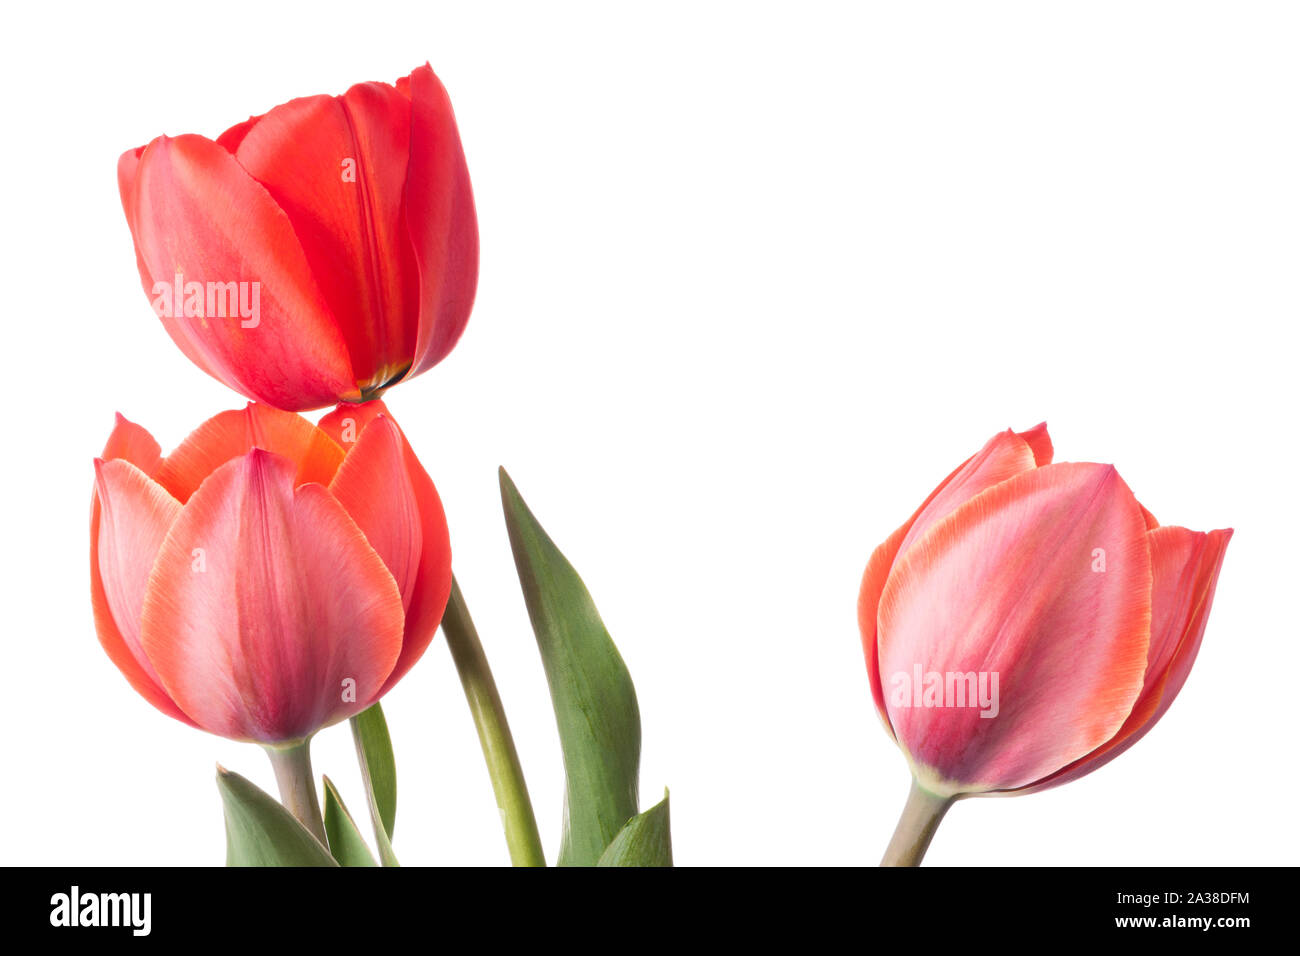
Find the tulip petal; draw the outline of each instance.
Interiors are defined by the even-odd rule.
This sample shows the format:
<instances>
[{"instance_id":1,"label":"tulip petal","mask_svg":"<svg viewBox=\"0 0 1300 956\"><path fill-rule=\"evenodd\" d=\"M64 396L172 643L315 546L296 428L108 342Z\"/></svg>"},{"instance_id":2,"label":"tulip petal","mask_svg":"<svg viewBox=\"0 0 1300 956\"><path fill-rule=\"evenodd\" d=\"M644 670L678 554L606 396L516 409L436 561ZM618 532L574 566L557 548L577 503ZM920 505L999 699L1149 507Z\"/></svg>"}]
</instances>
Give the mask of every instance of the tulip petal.
<instances>
[{"instance_id":1,"label":"tulip petal","mask_svg":"<svg viewBox=\"0 0 1300 956\"><path fill-rule=\"evenodd\" d=\"M859 595L858 613L871 690L879 714L892 735L881 683L876 644L878 623L877 618L879 603L891 570L899 554L926 530L968 500L1001 481L1050 461L1053 448L1044 423L1027 432L1018 434L1009 429L992 437L982 449L949 474L931 493L909 520L873 552L865 571Z\"/></svg>"},{"instance_id":2,"label":"tulip petal","mask_svg":"<svg viewBox=\"0 0 1300 956\"><path fill-rule=\"evenodd\" d=\"M296 99L271 110L248 128L227 134L226 143L238 141L235 156L242 167L265 187L292 222L315 278L339 323L356 379L364 389L385 384L407 371L414 353L418 302L418 273L401 213L409 149L410 108L407 99L391 86L375 82L355 85L343 97L315 96Z\"/></svg>"},{"instance_id":3,"label":"tulip petal","mask_svg":"<svg viewBox=\"0 0 1300 956\"><path fill-rule=\"evenodd\" d=\"M1017 434L1029 445L1034 456L1037 467L1042 467L1053 462L1054 448L1047 429L1046 423L1042 422L1028 430Z\"/></svg>"},{"instance_id":4,"label":"tulip petal","mask_svg":"<svg viewBox=\"0 0 1300 956\"><path fill-rule=\"evenodd\" d=\"M979 493L1007 479L1036 467L1036 455L1031 445L1023 438L1009 429L991 438L982 449L953 474L937 489L915 517L900 546L900 553L904 552L934 525Z\"/></svg>"},{"instance_id":5,"label":"tulip petal","mask_svg":"<svg viewBox=\"0 0 1300 956\"><path fill-rule=\"evenodd\" d=\"M419 569L406 619L405 636L401 654L384 688L384 694L418 661L431 642L445 612L452 586L452 561L449 531L442 503L432 480L416 457L408 442L403 438L405 463L418 506L422 529L422 549Z\"/></svg>"},{"instance_id":6,"label":"tulip petal","mask_svg":"<svg viewBox=\"0 0 1300 956\"><path fill-rule=\"evenodd\" d=\"M404 463L410 488L414 496L421 526L421 547L416 579L410 589L402 654L389 678L385 691L399 680L422 655L432 640L445 610L450 594L452 576L449 532L443 507L433 482L421 464L382 401L375 400L359 405L342 404L321 419L318 427L345 448L354 448L348 455L357 454L355 446L373 423L381 419L396 429L401 438Z\"/></svg>"},{"instance_id":7,"label":"tulip petal","mask_svg":"<svg viewBox=\"0 0 1300 956\"><path fill-rule=\"evenodd\" d=\"M367 428L343 461L328 488L353 519L382 559L397 583L405 608L409 608L418 573L422 543L420 515L415 495L407 475L402 435L391 419L381 415Z\"/></svg>"},{"instance_id":8,"label":"tulip petal","mask_svg":"<svg viewBox=\"0 0 1300 956\"><path fill-rule=\"evenodd\" d=\"M295 413L283 411L261 403L249 403L245 409L222 412L202 424L163 460L157 472L157 481L181 502L186 502L205 479L224 463L257 447L287 458L297 466L296 485L312 482L328 485L343 460L344 452L329 436Z\"/></svg>"},{"instance_id":9,"label":"tulip petal","mask_svg":"<svg viewBox=\"0 0 1300 956\"><path fill-rule=\"evenodd\" d=\"M165 714L194 725L167 694L140 643L140 628L143 602L149 575L168 531L182 507L135 465L124 459L95 461L96 481L91 527L91 571L92 605L97 634L103 649L139 694Z\"/></svg>"},{"instance_id":10,"label":"tulip petal","mask_svg":"<svg viewBox=\"0 0 1300 956\"><path fill-rule=\"evenodd\" d=\"M1102 767L1134 745L1161 719L1186 681L1202 640L1231 529L1200 533L1172 525L1148 531L1153 573L1151 637L1142 691L1125 723L1114 736L1088 755L1037 783L1018 792L1035 792L1071 781Z\"/></svg>"},{"instance_id":11,"label":"tulip petal","mask_svg":"<svg viewBox=\"0 0 1300 956\"><path fill-rule=\"evenodd\" d=\"M382 400L375 399L362 403L341 403L321 418L317 424L317 428L324 432L338 445L346 451L351 449L371 422L381 415L394 418Z\"/></svg>"},{"instance_id":12,"label":"tulip petal","mask_svg":"<svg viewBox=\"0 0 1300 956\"><path fill-rule=\"evenodd\" d=\"M410 153L404 199L405 217L419 274L419 321L413 366L407 377L414 376L438 363L451 351L467 325L476 290L479 254L478 226L467 166L449 97L428 63L398 82L398 89L410 95Z\"/></svg>"},{"instance_id":13,"label":"tulip petal","mask_svg":"<svg viewBox=\"0 0 1300 956\"><path fill-rule=\"evenodd\" d=\"M937 794L1016 788L1040 779L1088 753L1115 734L1129 714L1142 687L1150 623L1151 566L1142 514L1135 498L1111 465L1055 464L1018 474L973 498L936 525L900 557L890 575L879 608L879 652L889 718L923 785ZM918 665L924 674L998 674L998 716L984 719L979 706L915 706L915 698L894 698L895 675L913 675Z\"/></svg>"},{"instance_id":14,"label":"tulip petal","mask_svg":"<svg viewBox=\"0 0 1300 956\"><path fill-rule=\"evenodd\" d=\"M1178 576L1174 574L1179 556L1186 553L1186 535L1196 533L1170 526L1150 534L1153 568L1159 566L1161 572L1155 578L1153 592L1153 634L1158 626L1165 631L1164 647L1177 635L1177 643L1169 656L1165 676L1158 688L1160 703L1148 726L1162 718L1184 685L1200 648L1226 550L1234 529L1215 530L1205 534L1195 557L1195 570L1188 574L1188 567ZM1183 600L1187 581L1191 581L1191 600Z\"/></svg>"},{"instance_id":15,"label":"tulip petal","mask_svg":"<svg viewBox=\"0 0 1300 956\"><path fill-rule=\"evenodd\" d=\"M170 696L206 730L231 738L273 743L302 739L324 726L358 713L374 702L402 648L402 599L390 572L339 503L318 483L295 487L296 464L259 448L244 456L222 465L193 495L167 537L149 583L143 616L142 643ZM202 549L205 561L202 571L191 568L194 549Z\"/></svg>"},{"instance_id":16,"label":"tulip petal","mask_svg":"<svg viewBox=\"0 0 1300 956\"><path fill-rule=\"evenodd\" d=\"M146 429L130 421L119 413L115 417L115 425L101 456L106 461L120 459L131 463L147 475L152 476L156 473L161 463L161 450L159 444Z\"/></svg>"},{"instance_id":17,"label":"tulip petal","mask_svg":"<svg viewBox=\"0 0 1300 956\"><path fill-rule=\"evenodd\" d=\"M144 290L152 297L156 279L145 260L139 237L140 233L137 223L136 211L138 202L136 186L140 161L147 147L143 146L124 152L119 159L118 168L119 192L125 216L132 235L138 273ZM164 318L163 322L169 334L185 356L194 364L209 375L221 381L221 376L209 363L200 348L187 337L180 335L169 326L171 318Z\"/></svg>"},{"instance_id":18,"label":"tulip petal","mask_svg":"<svg viewBox=\"0 0 1300 956\"><path fill-rule=\"evenodd\" d=\"M202 355L201 367L245 395L288 409L315 408L345 398L359 398L345 343L325 298L321 295L292 224L265 189L245 172L225 148L198 135L156 138L140 156L134 169L118 170L122 178L131 179L129 196L124 193L146 290L156 302L179 275L184 283L216 284L240 283L249 316L228 306L224 296L214 297L213 312L221 305L228 315L186 315L185 300L167 303L160 317L167 331L188 356ZM256 315L251 315L254 290L258 294Z\"/></svg>"},{"instance_id":19,"label":"tulip petal","mask_svg":"<svg viewBox=\"0 0 1300 956\"><path fill-rule=\"evenodd\" d=\"M235 154L243 140L251 129L263 118L260 114L232 126L217 137L216 142L230 153Z\"/></svg>"}]
</instances>

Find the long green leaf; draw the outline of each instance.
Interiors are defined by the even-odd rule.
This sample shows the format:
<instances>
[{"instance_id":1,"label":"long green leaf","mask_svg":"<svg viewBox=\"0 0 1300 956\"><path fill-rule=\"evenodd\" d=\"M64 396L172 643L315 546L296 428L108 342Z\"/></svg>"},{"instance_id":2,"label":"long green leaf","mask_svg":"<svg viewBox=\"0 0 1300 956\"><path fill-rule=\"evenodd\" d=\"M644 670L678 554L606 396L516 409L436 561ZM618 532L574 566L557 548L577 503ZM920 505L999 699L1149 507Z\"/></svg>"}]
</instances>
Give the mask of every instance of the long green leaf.
<instances>
[{"instance_id":1,"label":"long green leaf","mask_svg":"<svg viewBox=\"0 0 1300 956\"><path fill-rule=\"evenodd\" d=\"M580 577L533 516L503 468L500 477L504 512L518 574L547 677L563 751L567 785L564 827L558 865L594 866L619 831L637 812L637 781L641 739L638 707L631 678Z\"/></svg>"},{"instance_id":2,"label":"long green leaf","mask_svg":"<svg viewBox=\"0 0 1300 956\"><path fill-rule=\"evenodd\" d=\"M325 792L324 824L331 854L342 866L377 867L376 863L357 827L330 778L326 775L323 779Z\"/></svg>"},{"instance_id":3,"label":"long green leaf","mask_svg":"<svg viewBox=\"0 0 1300 956\"><path fill-rule=\"evenodd\" d=\"M385 717L379 703L375 704L350 720L357 754L366 789L367 800L381 863L386 867L399 865L391 844L396 808L396 776L394 755Z\"/></svg>"},{"instance_id":4,"label":"long green leaf","mask_svg":"<svg viewBox=\"0 0 1300 956\"><path fill-rule=\"evenodd\" d=\"M391 739L381 705L376 703L351 720L355 745L364 780L369 788L374 806L387 836L391 839L394 831L397 794L396 771Z\"/></svg>"},{"instance_id":5,"label":"long green leaf","mask_svg":"<svg viewBox=\"0 0 1300 956\"><path fill-rule=\"evenodd\" d=\"M217 783L223 802L227 840L227 866L338 866L325 847L278 802L242 776L218 766Z\"/></svg>"},{"instance_id":6,"label":"long green leaf","mask_svg":"<svg viewBox=\"0 0 1300 956\"><path fill-rule=\"evenodd\" d=\"M648 810L631 819L604 851L597 865L603 867L672 867L673 863L670 832L669 796L666 790L663 800Z\"/></svg>"}]
</instances>

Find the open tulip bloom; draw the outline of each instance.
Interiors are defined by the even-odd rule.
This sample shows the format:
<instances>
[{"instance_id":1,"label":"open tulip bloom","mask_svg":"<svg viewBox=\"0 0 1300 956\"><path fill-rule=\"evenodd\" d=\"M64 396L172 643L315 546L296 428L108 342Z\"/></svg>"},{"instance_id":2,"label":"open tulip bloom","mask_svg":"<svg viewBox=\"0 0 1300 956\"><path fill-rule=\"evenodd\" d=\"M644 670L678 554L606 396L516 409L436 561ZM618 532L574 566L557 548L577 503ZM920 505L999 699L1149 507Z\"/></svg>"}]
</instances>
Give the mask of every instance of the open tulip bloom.
<instances>
[{"instance_id":1,"label":"open tulip bloom","mask_svg":"<svg viewBox=\"0 0 1300 956\"><path fill-rule=\"evenodd\" d=\"M196 366L247 397L293 411L376 397L390 385L431 368L451 351L469 320L479 268L477 220L462 146L447 93L427 64L393 84L361 83L339 96L300 97L238 124L213 140L197 135L163 136L121 155L117 177L142 284L169 335Z\"/></svg>"},{"instance_id":2,"label":"open tulip bloom","mask_svg":"<svg viewBox=\"0 0 1300 956\"><path fill-rule=\"evenodd\" d=\"M1161 718L1183 686L1199 648L1231 529L1201 532L1161 524L1140 504L1111 464L1052 463L1053 448L1044 424L1024 432L1003 431L948 476L902 526L874 551L867 566L859 595L859 620L871 691L882 722L908 761L914 780L906 807L883 862L894 866L919 863L944 813L956 799L971 796L1024 794L1065 783L1099 768L1132 746Z\"/></svg>"}]
</instances>

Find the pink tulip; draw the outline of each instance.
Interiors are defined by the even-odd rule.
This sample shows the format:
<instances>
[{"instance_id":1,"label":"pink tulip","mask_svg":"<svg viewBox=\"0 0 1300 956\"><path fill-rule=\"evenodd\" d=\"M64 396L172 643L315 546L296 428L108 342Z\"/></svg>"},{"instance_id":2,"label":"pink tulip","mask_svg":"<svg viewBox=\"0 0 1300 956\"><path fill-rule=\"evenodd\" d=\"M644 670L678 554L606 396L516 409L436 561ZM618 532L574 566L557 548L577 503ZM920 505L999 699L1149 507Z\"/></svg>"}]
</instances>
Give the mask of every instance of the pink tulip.
<instances>
[{"instance_id":1,"label":"pink tulip","mask_svg":"<svg viewBox=\"0 0 1300 956\"><path fill-rule=\"evenodd\" d=\"M381 402L339 407L316 426L298 415L255 403L210 418L165 459L150 433L120 416L101 458L97 460L91 531L91 578L95 624L104 649L136 690L165 714L223 737L280 746L305 740L317 730L363 711L391 688L422 655L439 622L451 588L449 535L437 491Z\"/></svg>"},{"instance_id":2,"label":"pink tulip","mask_svg":"<svg viewBox=\"0 0 1300 956\"><path fill-rule=\"evenodd\" d=\"M906 756L921 796L941 813L955 797L991 793L1023 793L1064 783L1096 769L1127 749L1153 727L1183 686L1200 645L1231 528L1204 533L1158 524L1109 464L1052 463L1053 448L1044 424L1024 433L1000 433L944 480L906 523L877 548L868 563L859 595L859 619L872 694L883 722Z\"/></svg>"}]
</instances>

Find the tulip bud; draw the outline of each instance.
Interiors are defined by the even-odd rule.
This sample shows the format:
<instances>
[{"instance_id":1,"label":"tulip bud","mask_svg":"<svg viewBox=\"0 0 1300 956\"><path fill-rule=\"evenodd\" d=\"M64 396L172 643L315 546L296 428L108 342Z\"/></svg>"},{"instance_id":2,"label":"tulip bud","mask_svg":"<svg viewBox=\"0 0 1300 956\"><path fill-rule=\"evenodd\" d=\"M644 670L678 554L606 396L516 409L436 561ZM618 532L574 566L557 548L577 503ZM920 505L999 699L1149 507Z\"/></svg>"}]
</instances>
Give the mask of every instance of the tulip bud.
<instances>
[{"instance_id":1,"label":"tulip bud","mask_svg":"<svg viewBox=\"0 0 1300 956\"><path fill-rule=\"evenodd\" d=\"M97 462L91 529L91 580L95 622L101 645L136 690L164 713L217 735L278 746L305 740L317 730L364 711L399 680L429 645L451 590L448 528L436 490L381 402L338 409L316 426L297 415L258 404L212 417L164 459L149 432L121 417Z\"/></svg>"},{"instance_id":2,"label":"tulip bud","mask_svg":"<svg viewBox=\"0 0 1300 956\"><path fill-rule=\"evenodd\" d=\"M119 187L143 285L165 328L182 351L201 369L250 398L292 411L371 399L389 386L431 368L451 351L466 325L474 299L478 265L477 224L468 174L450 100L428 64L393 84L360 83L341 95L298 98L232 127L214 141L197 135L162 136L121 156L118 166Z\"/></svg>"},{"instance_id":3,"label":"tulip bud","mask_svg":"<svg viewBox=\"0 0 1300 956\"><path fill-rule=\"evenodd\" d=\"M1134 744L1163 715L1185 681L1201 641L1231 528L1204 533L1158 524L1109 464L1052 463L1053 449L1044 424L1027 432L998 434L940 484L910 519L875 550L867 566L859 597L859 619L872 694L882 720L909 762L916 785L909 809L929 807L933 823L956 796L1030 792L1070 781L1102 765Z\"/></svg>"}]
</instances>

